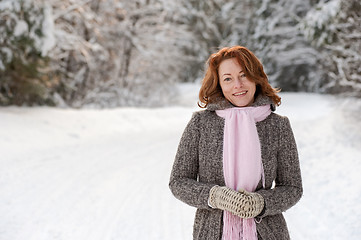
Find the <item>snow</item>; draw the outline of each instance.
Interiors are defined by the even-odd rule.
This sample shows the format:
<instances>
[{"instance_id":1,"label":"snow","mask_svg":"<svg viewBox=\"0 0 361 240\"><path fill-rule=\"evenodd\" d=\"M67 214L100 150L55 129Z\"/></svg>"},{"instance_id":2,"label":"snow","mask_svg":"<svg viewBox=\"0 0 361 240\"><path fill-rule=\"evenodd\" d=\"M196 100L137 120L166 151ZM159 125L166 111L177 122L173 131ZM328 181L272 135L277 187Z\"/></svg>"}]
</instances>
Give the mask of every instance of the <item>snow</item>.
<instances>
[{"instance_id":1,"label":"snow","mask_svg":"<svg viewBox=\"0 0 361 240\"><path fill-rule=\"evenodd\" d=\"M361 152L361 127L358 121L357 113L346 111L341 101L332 97L313 94L285 94L284 108L279 112L289 116L293 127L299 150L304 187L304 195L299 204L286 213L290 226L293 239L360 239L361 235L359 219L361 218L361 208L357 201L361 197L360 174L361 164L360 160Z\"/></svg>"},{"instance_id":2,"label":"snow","mask_svg":"<svg viewBox=\"0 0 361 240\"><path fill-rule=\"evenodd\" d=\"M311 10L308 14L307 12L306 21L308 21L311 25L311 23L319 29L322 29L326 23L327 24L329 21L329 19L334 17L339 13L341 1L339 0L332 0L326 3L321 2L316 9L317 10Z\"/></svg>"},{"instance_id":3,"label":"snow","mask_svg":"<svg viewBox=\"0 0 361 240\"><path fill-rule=\"evenodd\" d=\"M28 25L25 21L21 20L18 20L14 30L14 36L18 37L19 36L27 33L29 29L28 30Z\"/></svg>"},{"instance_id":4,"label":"snow","mask_svg":"<svg viewBox=\"0 0 361 240\"><path fill-rule=\"evenodd\" d=\"M191 239L193 220L195 209L175 199L168 188L168 181L174 157L181 134L196 107L197 88L188 84L182 87L180 92L185 94L177 100L179 105L162 108L121 108L104 110L84 109L80 110L43 107L0 107L0 114L0 193L0 240L67 240L156 239ZM276 112L288 116L293 127L299 150L304 187L304 195L300 202L285 213L292 239L359 239L361 235L361 208L359 202L361 195L360 177L361 163L361 132L358 116L347 110L348 105L333 96L301 93L282 93L282 104Z\"/></svg>"},{"instance_id":5,"label":"snow","mask_svg":"<svg viewBox=\"0 0 361 240\"><path fill-rule=\"evenodd\" d=\"M42 32L44 36L43 40L42 38L42 43L40 47L41 49L42 56L46 56L51 49L56 45L56 41L54 33L55 31L54 27L54 23L52 9L50 5L46 4L44 8L44 21L42 27Z\"/></svg>"},{"instance_id":6,"label":"snow","mask_svg":"<svg viewBox=\"0 0 361 240\"><path fill-rule=\"evenodd\" d=\"M329 37L329 29L335 30L335 26L331 25L332 20L336 15L340 13L341 4L341 0L332 0L325 3L321 2L317 5L315 9L310 10L307 14L301 25L301 30L302 28L306 37L315 42L315 35L320 34L319 38L316 44L319 46Z\"/></svg>"},{"instance_id":7,"label":"snow","mask_svg":"<svg viewBox=\"0 0 361 240\"><path fill-rule=\"evenodd\" d=\"M20 9L20 7L19 2L18 2L14 0L2 0L0 3L0 11L3 11L9 9Z\"/></svg>"}]
</instances>

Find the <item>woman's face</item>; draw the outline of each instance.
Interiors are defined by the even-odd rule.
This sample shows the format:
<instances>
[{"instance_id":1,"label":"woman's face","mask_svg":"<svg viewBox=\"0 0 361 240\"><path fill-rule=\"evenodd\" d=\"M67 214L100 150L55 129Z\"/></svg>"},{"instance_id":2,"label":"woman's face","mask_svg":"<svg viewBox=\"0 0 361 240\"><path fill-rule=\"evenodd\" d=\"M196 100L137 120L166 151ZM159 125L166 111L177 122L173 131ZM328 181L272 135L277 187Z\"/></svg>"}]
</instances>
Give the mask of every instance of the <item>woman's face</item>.
<instances>
[{"instance_id":1,"label":"woman's face","mask_svg":"<svg viewBox=\"0 0 361 240\"><path fill-rule=\"evenodd\" d=\"M254 97L256 89L256 84L252 81L247 78L241 67L237 62L236 58L232 58L224 60L220 63L218 71L220 85L222 89L223 94L227 100L237 107L243 107L248 106L254 102Z\"/></svg>"}]
</instances>

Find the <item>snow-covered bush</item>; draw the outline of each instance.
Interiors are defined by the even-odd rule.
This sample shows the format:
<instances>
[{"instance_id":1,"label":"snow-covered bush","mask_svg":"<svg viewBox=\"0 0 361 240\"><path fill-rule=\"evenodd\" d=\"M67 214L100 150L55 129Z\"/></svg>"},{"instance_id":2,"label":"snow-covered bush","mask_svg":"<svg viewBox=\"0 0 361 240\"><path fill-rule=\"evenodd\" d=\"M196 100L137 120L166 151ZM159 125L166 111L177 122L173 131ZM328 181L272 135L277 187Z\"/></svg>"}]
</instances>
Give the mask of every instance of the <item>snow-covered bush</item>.
<instances>
[{"instance_id":1,"label":"snow-covered bush","mask_svg":"<svg viewBox=\"0 0 361 240\"><path fill-rule=\"evenodd\" d=\"M0 100L0 104L19 104L28 103L26 104L41 103L52 104L50 96L50 90L54 84L47 74L48 57L46 59L46 53L52 46L52 36L48 34L45 30L49 21L48 16L48 9L44 6L42 1L19 0L21 1L4 0L0 2Z\"/></svg>"}]
</instances>

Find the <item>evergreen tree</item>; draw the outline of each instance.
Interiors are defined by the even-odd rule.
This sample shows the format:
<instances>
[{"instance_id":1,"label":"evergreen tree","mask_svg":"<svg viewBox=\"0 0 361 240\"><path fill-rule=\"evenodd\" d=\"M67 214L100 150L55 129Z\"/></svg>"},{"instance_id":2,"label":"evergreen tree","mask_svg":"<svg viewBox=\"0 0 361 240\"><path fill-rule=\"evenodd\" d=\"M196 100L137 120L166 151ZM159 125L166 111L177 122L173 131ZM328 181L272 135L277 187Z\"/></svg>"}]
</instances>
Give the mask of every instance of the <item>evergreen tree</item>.
<instances>
[{"instance_id":1,"label":"evergreen tree","mask_svg":"<svg viewBox=\"0 0 361 240\"><path fill-rule=\"evenodd\" d=\"M336 0L326 2L320 1L306 16L302 25L302 28L307 38L318 51L322 59L321 65L324 75L320 83L320 89L322 92L341 93L351 96L361 97L361 70L360 66L361 60L361 32L360 28L361 16L361 3L357 0L344 1Z\"/></svg>"},{"instance_id":2,"label":"evergreen tree","mask_svg":"<svg viewBox=\"0 0 361 240\"><path fill-rule=\"evenodd\" d=\"M48 58L43 55L43 46L45 37L43 30L43 26L45 19L45 10L43 6L37 2L23 0L19 1L11 1L7 0L0 3L0 82L0 104L4 105L15 104L21 105L25 103L31 105L35 103L40 104L53 104L50 95L52 88L55 84L47 74Z\"/></svg>"}]
</instances>

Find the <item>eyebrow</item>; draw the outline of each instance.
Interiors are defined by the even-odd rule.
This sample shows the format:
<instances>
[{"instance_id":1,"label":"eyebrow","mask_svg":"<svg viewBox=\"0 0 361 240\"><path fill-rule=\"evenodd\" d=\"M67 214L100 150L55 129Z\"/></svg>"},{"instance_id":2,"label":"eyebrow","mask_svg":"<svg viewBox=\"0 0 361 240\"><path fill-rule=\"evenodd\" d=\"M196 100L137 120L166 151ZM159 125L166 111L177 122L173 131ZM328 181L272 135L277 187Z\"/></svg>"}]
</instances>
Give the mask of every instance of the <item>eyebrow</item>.
<instances>
[{"instance_id":1,"label":"eyebrow","mask_svg":"<svg viewBox=\"0 0 361 240\"><path fill-rule=\"evenodd\" d=\"M232 75L229 73L225 73L221 76L228 75ZM244 73L244 71L242 70L238 73Z\"/></svg>"}]
</instances>

